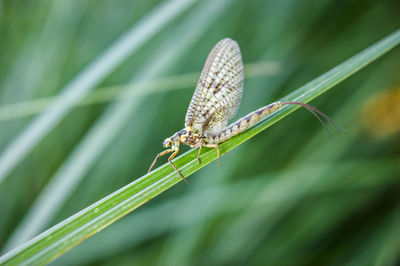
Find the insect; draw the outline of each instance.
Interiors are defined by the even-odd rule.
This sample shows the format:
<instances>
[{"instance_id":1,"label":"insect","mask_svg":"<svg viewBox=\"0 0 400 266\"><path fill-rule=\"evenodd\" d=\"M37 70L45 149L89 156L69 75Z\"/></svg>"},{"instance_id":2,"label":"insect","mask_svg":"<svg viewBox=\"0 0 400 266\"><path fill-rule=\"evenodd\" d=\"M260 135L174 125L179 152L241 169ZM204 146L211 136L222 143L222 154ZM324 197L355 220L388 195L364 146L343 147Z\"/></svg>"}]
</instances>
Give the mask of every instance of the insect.
<instances>
[{"instance_id":1,"label":"insect","mask_svg":"<svg viewBox=\"0 0 400 266\"><path fill-rule=\"evenodd\" d=\"M185 144L193 148L199 147L197 158L198 163L201 163L199 158L202 147L208 147L216 149L219 167L220 165L220 157L219 144L242 132L282 106L289 104L301 105L310 111L322 124L327 129L326 125L317 114L321 115L331 124L336 128L338 128L326 114L307 104L299 102L287 101L275 102L252 112L228 126L228 122L236 113L242 97L244 74L241 54L239 46L236 41L229 38L225 38L218 42L211 51L207 58L187 111L185 121L185 128L177 132L170 137L164 140L163 146L168 149L158 154L155 158L148 171L149 173L154 166L158 158L168 153L172 153L168 159L169 163L186 183L188 182L173 163L172 160L179 152L179 147L181 143Z\"/></svg>"}]
</instances>

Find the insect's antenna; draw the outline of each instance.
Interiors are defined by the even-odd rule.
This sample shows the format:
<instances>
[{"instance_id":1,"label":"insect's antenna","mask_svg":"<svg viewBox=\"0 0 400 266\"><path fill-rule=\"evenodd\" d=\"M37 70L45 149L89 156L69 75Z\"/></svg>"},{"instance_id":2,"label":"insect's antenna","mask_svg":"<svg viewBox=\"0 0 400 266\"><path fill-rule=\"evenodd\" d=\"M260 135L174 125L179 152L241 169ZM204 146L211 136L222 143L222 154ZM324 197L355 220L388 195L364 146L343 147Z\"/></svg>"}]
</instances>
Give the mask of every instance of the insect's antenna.
<instances>
[{"instance_id":1,"label":"insect's antenna","mask_svg":"<svg viewBox=\"0 0 400 266\"><path fill-rule=\"evenodd\" d=\"M312 113L319 121L325 129L332 140L332 136L328 128L325 123L318 115L320 115L325 118L328 122L330 124L337 130L340 131L344 131L346 130L336 124L330 117L321 111L310 105L305 103L300 102L288 101L286 102L280 102L283 104L294 104L302 106Z\"/></svg>"}]
</instances>

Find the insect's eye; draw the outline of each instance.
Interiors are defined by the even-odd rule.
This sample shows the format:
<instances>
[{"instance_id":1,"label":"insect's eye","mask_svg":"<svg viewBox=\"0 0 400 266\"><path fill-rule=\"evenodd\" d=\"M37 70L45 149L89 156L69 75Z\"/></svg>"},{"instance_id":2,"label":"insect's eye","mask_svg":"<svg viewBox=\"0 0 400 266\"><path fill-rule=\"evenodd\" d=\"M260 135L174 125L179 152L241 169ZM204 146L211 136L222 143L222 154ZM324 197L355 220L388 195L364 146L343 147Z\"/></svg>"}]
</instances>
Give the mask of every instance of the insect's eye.
<instances>
[{"instance_id":1,"label":"insect's eye","mask_svg":"<svg viewBox=\"0 0 400 266\"><path fill-rule=\"evenodd\" d=\"M172 139L168 138L164 140L163 145L166 149L168 147L171 146L171 140Z\"/></svg>"}]
</instances>

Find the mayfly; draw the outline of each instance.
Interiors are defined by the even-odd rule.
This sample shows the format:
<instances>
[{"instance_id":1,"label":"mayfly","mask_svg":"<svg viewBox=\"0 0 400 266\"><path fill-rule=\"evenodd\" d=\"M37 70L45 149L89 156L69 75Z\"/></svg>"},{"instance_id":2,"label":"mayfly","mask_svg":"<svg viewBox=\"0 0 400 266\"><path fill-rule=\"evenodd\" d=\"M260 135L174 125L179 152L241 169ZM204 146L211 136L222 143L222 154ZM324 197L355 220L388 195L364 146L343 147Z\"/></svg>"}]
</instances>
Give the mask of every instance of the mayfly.
<instances>
[{"instance_id":1,"label":"mayfly","mask_svg":"<svg viewBox=\"0 0 400 266\"><path fill-rule=\"evenodd\" d=\"M179 147L181 143L185 144L193 148L199 147L197 158L198 163L201 163L199 158L202 147L210 147L216 149L218 161L218 165L220 165L220 157L219 144L242 132L282 106L289 104L301 105L310 111L322 124L326 128L322 120L317 114L321 115L331 124L336 128L338 128L326 114L307 104L299 102L287 101L281 101L272 103L257 110L247 115L228 126L228 122L236 113L241 101L242 96L244 75L241 53L237 42L229 38L225 38L218 42L211 51L207 58L187 111L185 121L185 128L177 132L170 137L164 140L163 146L168 149L158 154L155 158L148 171L150 173L158 158L168 153L172 153L168 160L170 164L184 181L188 183L172 161L179 151Z\"/></svg>"}]
</instances>

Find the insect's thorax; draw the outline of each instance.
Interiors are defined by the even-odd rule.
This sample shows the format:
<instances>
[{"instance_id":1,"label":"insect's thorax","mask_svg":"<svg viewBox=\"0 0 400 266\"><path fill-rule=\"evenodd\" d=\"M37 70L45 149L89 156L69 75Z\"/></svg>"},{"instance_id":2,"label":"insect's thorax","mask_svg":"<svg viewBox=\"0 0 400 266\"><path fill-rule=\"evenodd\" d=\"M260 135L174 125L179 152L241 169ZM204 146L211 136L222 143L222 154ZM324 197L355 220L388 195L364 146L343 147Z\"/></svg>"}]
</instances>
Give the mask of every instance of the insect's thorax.
<instances>
[{"instance_id":1,"label":"insect's thorax","mask_svg":"<svg viewBox=\"0 0 400 266\"><path fill-rule=\"evenodd\" d=\"M184 134L180 134L179 137L180 142L193 148L201 146L202 142L202 136L196 133L195 132L191 127L187 127L179 132Z\"/></svg>"}]
</instances>

